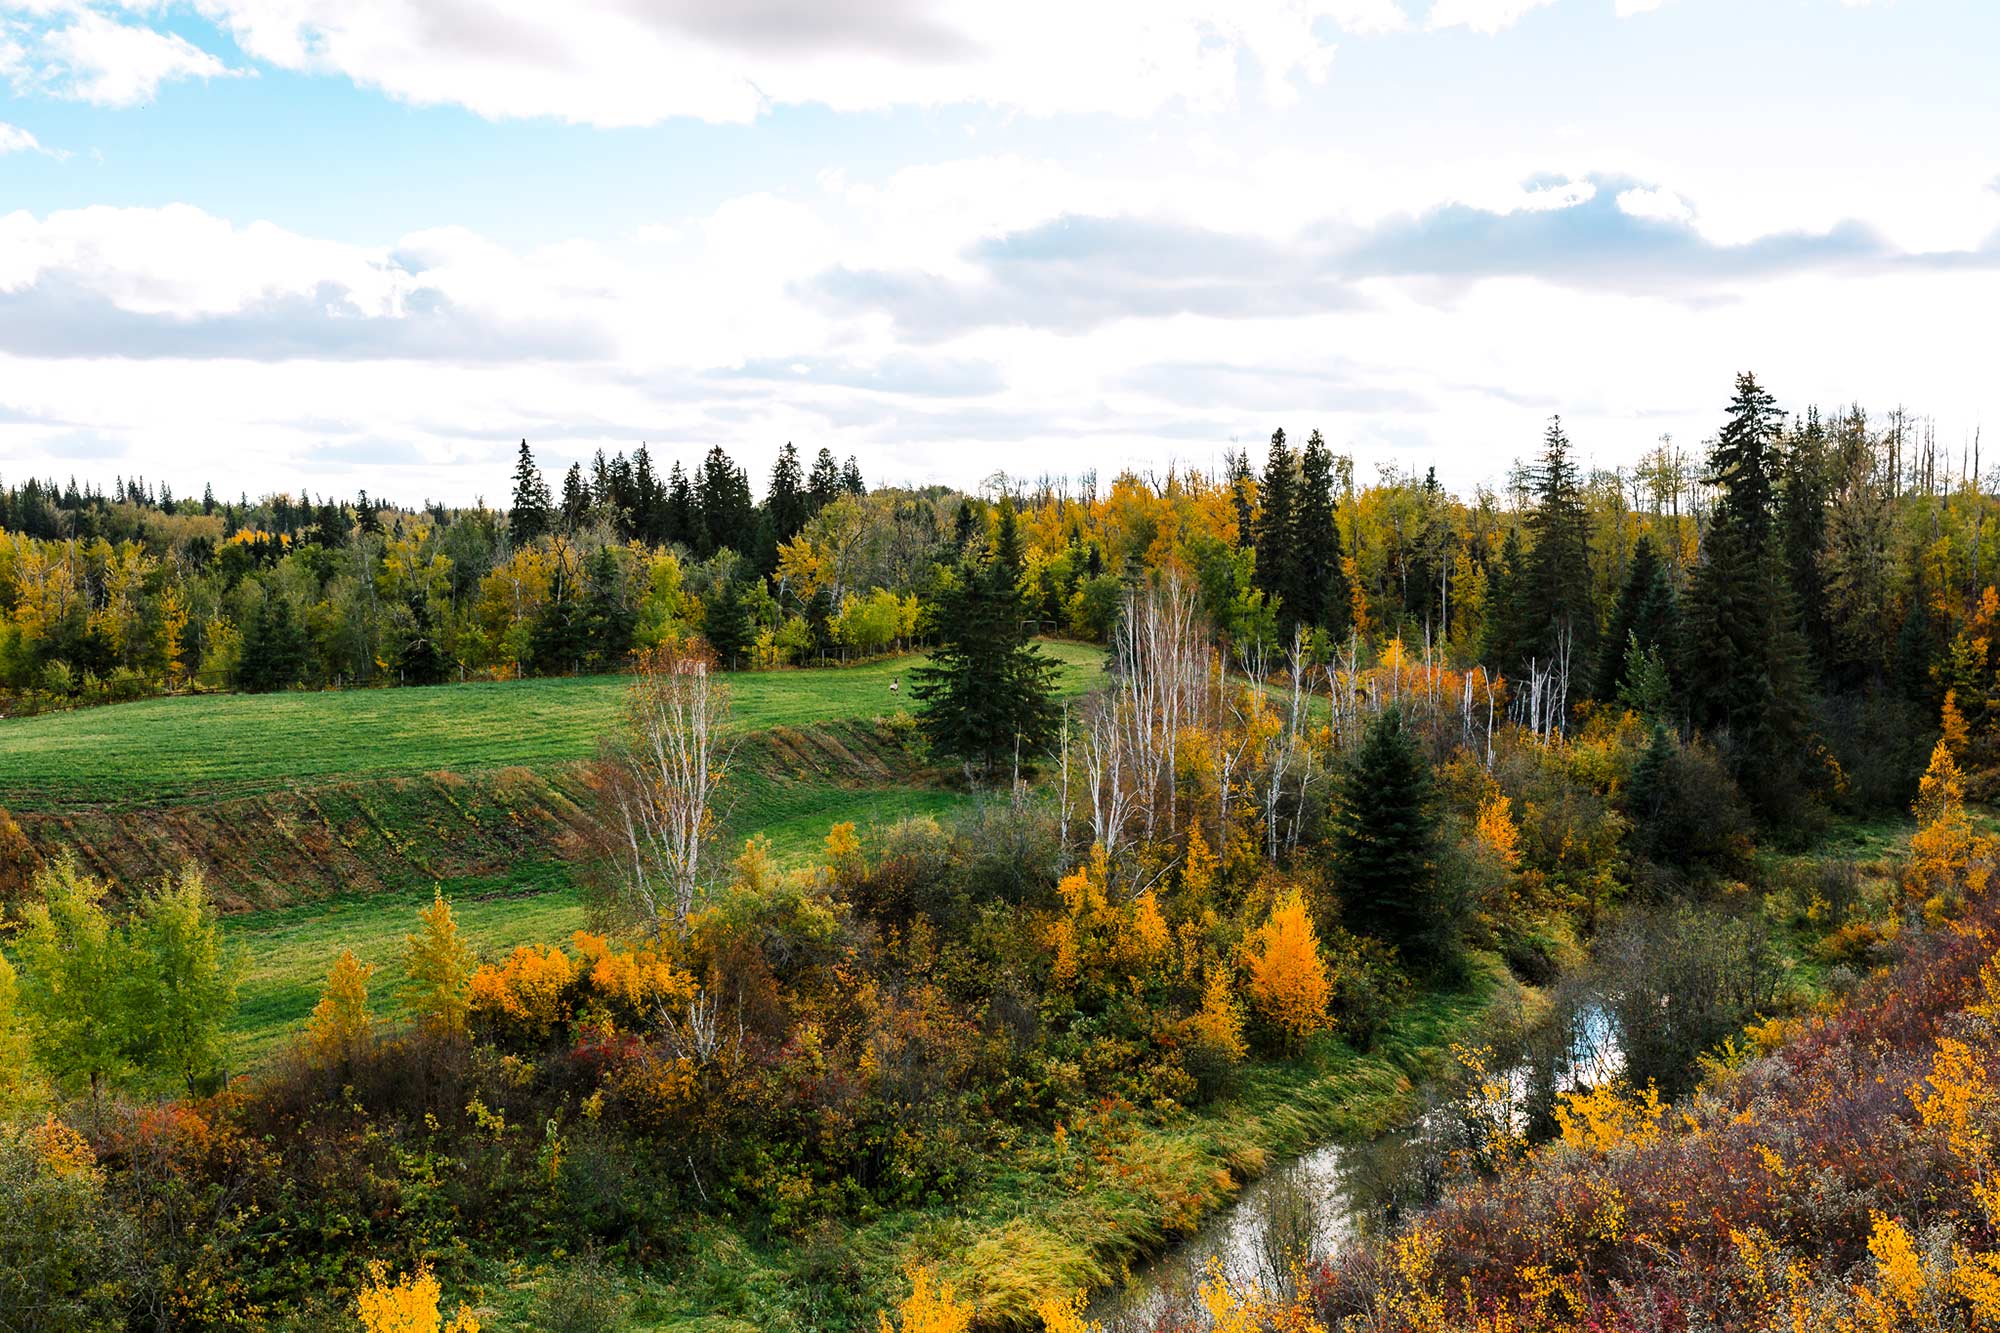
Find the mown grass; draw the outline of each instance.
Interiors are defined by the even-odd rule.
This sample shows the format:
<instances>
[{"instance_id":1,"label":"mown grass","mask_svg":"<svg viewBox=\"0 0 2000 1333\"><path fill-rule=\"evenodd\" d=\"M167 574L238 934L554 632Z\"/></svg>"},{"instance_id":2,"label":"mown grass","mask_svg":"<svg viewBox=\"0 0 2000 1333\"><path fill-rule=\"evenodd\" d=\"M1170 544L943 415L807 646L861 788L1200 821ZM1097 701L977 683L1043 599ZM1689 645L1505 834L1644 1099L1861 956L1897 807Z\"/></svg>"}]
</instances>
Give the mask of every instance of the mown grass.
<instances>
[{"instance_id":1,"label":"mown grass","mask_svg":"<svg viewBox=\"0 0 2000 1333\"><path fill-rule=\"evenodd\" d=\"M541 767L590 757L600 736L613 727L628 678L609 675L409 688L158 699L0 723L0 807L46 809L78 804L161 802L218 794L238 794L317 779L480 771L509 766ZM731 728L738 733L895 713L908 706L908 672L925 659L911 656L854 667L731 674ZM1064 692L1079 693L1095 682L1103 651L1091 645L1050 641L1042 648L1061 665ZM888 685L900 677L904 688L893 695Z\"/></svg>"},{"instance_id":2,"label":"mown grass","mask_svg":"<svg viewBox=\"0 0 2000 1333\"><path fill-rule=\"evenodd\" d=\"M330 964L345 949L378 969L370 983L371 1008L379 1018L400 1014L400 960L406 936L417 928L417 912L431 901L432 889L428 888L341 897L277 909L235 914L225 920L225 940L244 955L247 966L230 1028L232 1068L248 1069L278 1051L302 1026L317 1001ZM522 864L510 876L454 881L439 886L451 900L462 930L483 958L496 957L523 943L562 943L589 919L584 896L562 863Z\"/></svg>"}]
</instances>

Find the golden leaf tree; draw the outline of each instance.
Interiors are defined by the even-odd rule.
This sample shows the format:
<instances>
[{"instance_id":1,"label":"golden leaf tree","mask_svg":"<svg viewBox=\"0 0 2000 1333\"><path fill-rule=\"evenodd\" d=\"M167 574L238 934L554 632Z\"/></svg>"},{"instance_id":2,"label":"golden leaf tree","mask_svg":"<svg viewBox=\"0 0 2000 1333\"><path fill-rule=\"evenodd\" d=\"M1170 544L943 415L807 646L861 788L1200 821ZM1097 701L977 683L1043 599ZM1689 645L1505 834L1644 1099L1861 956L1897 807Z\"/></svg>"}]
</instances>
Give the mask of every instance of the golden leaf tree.
<instances>
[{"instance_id":1,"label":"golden leaf tree","mask_svg":"<svg viewBox=\"0 0 2000 1333\"><path fill-rule=\"evenodd\" d=\"M975 1312L972 1304L957 1299L955 1283L937 1280L934 1271L927 1267L917 1266L909 1270L912 1292L898 1307L895 1320L886 1312L878 1314L878 1333L967 1333Z\"/></svg>"},{"instance_id":2,"label":"golden leaf tree","mask_svg":"<svg viewBox=\"0 0 2000 1333\"><path fill-rule=\"evenodd\" d=\"M322 1059L333 1059L349 1053L370 1034L372 1021L368 1008L368 981L376 969L371 965L363 965L350 950L343 952L330 969L322 994L306 1025L306 1045L311 1054Z\"/></svg>"},{"instance_id":3,"label":"golden leaf tree","mask_svg":"<svg viewBox=\"0 0 2000 1333\"><path fill-rule=\"evenodd\" d=\"M424 1029L434 1035L450 1037L465 1034L470 1006L470 982L477 963L472 950L463 938L451 908L438 889L432 905L419 913L420 929L406 938L404 992L410 1009Z\"/></svg>"},{"instance_id":4,"label":"golden leaf tree","mask_svg":"<svg viewBox=\"0 0 2000 1333\"><path fill-rule=\"evenodd\" d=\"M1267 920L1250 939L1247 955L1248 986L1255 1012L1290 1041L1300 1041L1327 1025L1331 985L1309 910L1300 891L1293 887L1280 896Z\"/></svg>"}]
</instances>

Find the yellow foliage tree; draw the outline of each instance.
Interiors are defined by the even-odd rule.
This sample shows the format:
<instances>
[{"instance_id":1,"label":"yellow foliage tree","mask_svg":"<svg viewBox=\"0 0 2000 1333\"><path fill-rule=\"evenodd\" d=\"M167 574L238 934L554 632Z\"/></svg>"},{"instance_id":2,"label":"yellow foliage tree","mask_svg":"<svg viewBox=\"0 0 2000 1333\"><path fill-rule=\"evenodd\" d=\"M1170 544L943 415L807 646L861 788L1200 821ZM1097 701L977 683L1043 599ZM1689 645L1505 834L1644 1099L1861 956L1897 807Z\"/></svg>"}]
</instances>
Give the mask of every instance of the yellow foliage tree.
<instances>
[{"instance_id":1,"label":"yellow foliage tree","mask_svg":"<svg viewBox=\"0 0 2000 1333\"><path fill-rule=\"evenodd\" d=\"M189 620L189 611L185 600L178 588L170 586L163 592L160 603L160 629L163 653L165 682L169 689L178 688L186 682L185 649L185 633Z\"/></svg>"},{"instance_id":2,"label":"yellow foliage tree","mask_svg":"<svg viewBox=\"0 0 2000 1333\"><path fill-rule=\"evenodd\" d=\"M440 1036L463 1035L470 1006L470 982L477 964L472 951L460 933L453 911L438 889L432 905L419 913L420 931L406 937L404 990L408 1005L427 1031Z\"/></svg>"},{"instance_id":3,"label":"yellow foliage tree","mask_svg":"<svg viewBox=\"0 0 2000 1333\"><path fill-rule=\"evenodd\" d=\"M1191 821L1188 832L1186 853L1181 872L1182 890L1195 902L1202 902L1214 886L1218 877L1219 861L1208 845L1198 821Z\"/></svg>"},{"instance_id":4,"label":"yellow foliage tree","mask_svg":"<svg viewBox=\"0 0 2000 1333\"><path fill-rule=\"evenodd\" d=\"M17 974L4 955L0 955L0 1117L20 1108L35 1100L37 1088L30 1069L28 1032L19 1012Z\"/></svg>"},{"instance_id":5,"label":"yellow foliage tree","mask_svg":"<svg viewBox=\"0 0 2000 1333\"><path fill-rule=\"evenodd\" d=\"M1326 1026L1331 987L1313 923L1301 892L1293 887L1279 898L1265 924L1251 937L1247 959L1251 1002L1260 1016L1295 1042Z\"/></svg>"},{"instance_id":6,"label":"yellow foliage tree","mask_svg":"<svg viewBox=\"0 0 2000 1333\"><path fill-rule=\"evenodd\" d=\"M373 1022L368 1009L368 981L376 969L359 961L351 951L344 951L330 969L323 992L307 1024L306 1040L309 1051L323 1059L336 1057L349 1051L369 1034Z\"/></svg>"},{"instance_id":7,"label":"yellow foliage tree","mask_svg":"<svg viewBox=\"0 0 2000 1333\"><path fill-rule=\"evenodd\" d=\"M1496 860L1510 870L1518 869L1521 855L1518 830L1511 816L1511 802L1507 796L1496 793L1487 798L1480 806L1475 820L1475 836L1481 847Z\"/></svg>"},{"instance_id":8,"label":"yellow foliage tree","mask_svg":"<svg viewBox=\"0 0 2000 1333\"><path fill-rule=\"evenodd\" d=\"M1211 967L1204 989L1202 1006L1191 1021L1191 1029L1196 1041L1210 1050L1239 1061L1248 1052L1244 1036L1244 1015L1232 992L1229 975L1223 967Z\"/></svg>"},{"instance_id":9,"label":"yellow foliage tree","mask_svg":"<svg viewBox=\"0 0 2000 1333\"><path fill-rule=\"evenodd\" d=\"M912 1286L911 1294L898 1307L894 1321L886 1311L878 1314L878 1333L967 1333L975 1312L971 1303L957 1300L955 1284L950 1281L937 1281L934 1271L924 1265L910 1268L908 1275Z\"/></svg>"},{"instance_id":10,"label":"yellow foliage tree","mask_svg":"<svg viewBox=\"0 0 2000 1333\"><path fill-rule=\"evenodd\" d=\"M1626 1145L1643 1146L1657 1141L1662 1132L1663 1105L1656 1088L1650 1085L1641 1092L1629 1092L1617 1081L1607 1081L1591 1088L1567 1093L1558 1101L1554 1114L1564 1144L1590 1152L1602 1152Z\"/></svg>"},{"instance_id":11,"label":"yellow foliage tree","mask_svg":"<svg viewBox=\"0 0 2000 1333\"><path fill-rule=\"evenodd\" d=\"M499 965L481 965L473 975L469 987L469 1011L486 1022L532 1039L546 1038L569 1017L570 991L579 971L561 949L551 946L520 945Z\"/></svg>"},{"instance_id":12,"label":"yellow foliage tree","mask_svg":"<svg viewBox=\"0 0 2000 1333\"><path fill-rule=\"evenodd\" d=\"M480 1325L470 1308L462 1303L448 1323L439 1312L440 1286L427 1263L421 1264L411 1276L393 1280L380 1260L369 1264L369 1275L357 1297L357 1311L364 1333L479 1333Z\"/></svg>"},{"instance_id":13,"label":"yellow foliage tree","mask_svg":"<svg viewBox=\"0 0 2000 1333\"><path fill-rule=\"evenodd\" d=\"M1977 841L1964 807L1962 775L1949 743L1942 738L1934 749L1913 809L1920 826L1911 839L1908 864L1904 873L1904 889L1911 899L1923 902L1933 913L1946 909L1961 898L1966 889L1981 886L1970 882Z\"/></svg>"}]
</instances>

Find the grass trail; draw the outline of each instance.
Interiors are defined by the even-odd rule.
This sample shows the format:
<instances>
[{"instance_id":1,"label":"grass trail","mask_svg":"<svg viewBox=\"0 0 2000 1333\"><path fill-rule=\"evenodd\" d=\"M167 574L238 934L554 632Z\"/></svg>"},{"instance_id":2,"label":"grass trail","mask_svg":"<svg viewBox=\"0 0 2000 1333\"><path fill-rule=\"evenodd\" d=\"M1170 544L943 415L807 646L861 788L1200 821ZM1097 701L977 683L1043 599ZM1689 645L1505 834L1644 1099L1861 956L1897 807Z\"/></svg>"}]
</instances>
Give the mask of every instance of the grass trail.
<instances>
[{"instance_id":1,"label":"grass trail","mask_svg":"<svg viewBox=\"0 0 2000 1333\"><path fill-rule=\"evenodd\" d=\"M0 722L0 807L47 809L80 804L142 804L257 791L302 781L543 766L587 758L614 721L628 682L624 676L599 676L407 688L162 699ZM728 677L732 696L731 729L739 733L888 714L908 707L908 672L925 660L915 655L856 667L734 674ZM1074 695L1094 683L1103 651L1091 645L1048 641L1042 649L1062 665L1061 689ZM888 685L900 676L904 689L892 694Z\"/></svg>"}]
</instances>

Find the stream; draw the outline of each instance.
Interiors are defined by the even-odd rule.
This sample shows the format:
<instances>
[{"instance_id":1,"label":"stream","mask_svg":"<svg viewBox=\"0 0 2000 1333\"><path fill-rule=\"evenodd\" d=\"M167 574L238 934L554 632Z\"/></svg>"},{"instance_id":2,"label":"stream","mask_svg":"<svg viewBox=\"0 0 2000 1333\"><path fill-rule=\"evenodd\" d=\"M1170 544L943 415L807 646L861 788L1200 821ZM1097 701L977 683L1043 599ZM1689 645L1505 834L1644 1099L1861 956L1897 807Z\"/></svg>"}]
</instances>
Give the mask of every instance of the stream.
<instances>
[{"instance_id":1,"label":"stream","mask_svg":"<svg viewBox=\"0 0 2000 1333\"><path fill-rule=\"evenodd\" d=\"M1359 1143L1324 1143L1253 1181L1195 1231L1134 1272L1124 1285L1101 1293L1089 1306L1086 1319L1101 1323L1106 1333L1144 1333L1172 1315L1203 1327L1196 1288L1214 1272L1238 1288L1283 1289L1300 1258L1309 1263L1333 1259L1379 1219L1393 1216L1395 1203L1427 1156L1426 1147L1442 1142L1463 1120L1453 1104L1444 1102L1401 1131ZM1539 1083L1561 1092L1592 1086L1619 1073L1625 1064L1614 1023L1603 1008L1593 1005L1579 1009L1565 1056L1554 1070L1539 1071L1525 1060L1500 1074L1517 1130L1526 1128L1531 1091Z\"/></svg>"}]
</instances>

